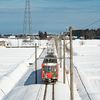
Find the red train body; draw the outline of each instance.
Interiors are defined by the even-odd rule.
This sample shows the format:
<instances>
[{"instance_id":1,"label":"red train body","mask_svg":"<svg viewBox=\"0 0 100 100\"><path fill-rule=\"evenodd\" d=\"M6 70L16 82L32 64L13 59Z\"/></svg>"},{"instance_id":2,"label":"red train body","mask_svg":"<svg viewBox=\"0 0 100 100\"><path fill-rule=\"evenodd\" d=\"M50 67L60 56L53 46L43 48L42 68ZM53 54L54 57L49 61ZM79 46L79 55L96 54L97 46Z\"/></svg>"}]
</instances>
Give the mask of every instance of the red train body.
<instances>
[{"instance_id":1,"label":"red train body","mask_svg":"<svg viewBox=\"0 0 100 100\"><path fill-rule=\"evenodd\" d=\"M43 82L50 82L48 83L52 82L56 82L58 79L58 68L57 57L53 55L47 55L44 60L41 67L42 78Z\"/></svg>"}]
</instances>

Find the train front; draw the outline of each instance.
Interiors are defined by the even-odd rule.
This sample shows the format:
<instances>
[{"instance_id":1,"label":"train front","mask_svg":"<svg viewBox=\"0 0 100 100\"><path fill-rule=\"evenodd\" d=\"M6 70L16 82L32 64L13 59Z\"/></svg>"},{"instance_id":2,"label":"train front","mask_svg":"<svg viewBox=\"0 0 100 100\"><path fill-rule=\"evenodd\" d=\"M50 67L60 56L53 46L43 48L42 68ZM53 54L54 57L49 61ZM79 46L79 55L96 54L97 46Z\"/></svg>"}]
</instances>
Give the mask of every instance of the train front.
<instances>
[{"instance_id":1,"label":"train front","mask_svg":"<svg viewBox=\"0 0 100 100\"><path fill-rule=\"evenodd\" d=\"M46 58L43 63L42 66L41 70L42 74L42 79L44 83L48 83L55 82L58 80L58 68L57 59L53 60L55 59L51 60L49 59L46 63L45 60L47 60Z\"/></svg>"}]
</instances>

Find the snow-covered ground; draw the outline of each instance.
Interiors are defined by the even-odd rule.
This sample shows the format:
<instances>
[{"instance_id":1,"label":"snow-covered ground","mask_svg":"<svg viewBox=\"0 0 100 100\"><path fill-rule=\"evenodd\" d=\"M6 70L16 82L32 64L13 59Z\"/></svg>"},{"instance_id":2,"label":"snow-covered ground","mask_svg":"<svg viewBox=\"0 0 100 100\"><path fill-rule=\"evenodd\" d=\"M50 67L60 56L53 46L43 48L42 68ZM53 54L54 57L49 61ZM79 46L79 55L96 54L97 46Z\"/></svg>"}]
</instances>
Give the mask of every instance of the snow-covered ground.
<instances>
[{"instance_id":1,"label":"snow-covered ground","mask_svg":"<svg viewBox=\"0 0 100 100\"><path fill-rule=\"evenodd\" d=\"M32 65L30 67L26 72L24 75L17 83L13 88L7 95L7 96L4 97L3 100L43 100L45 88L45 86L42 81L41 76L41 64L43 61L43 59L39 59L37 65L37 84L35 84L35 63ZM65 99L69 100L70 96L70 92L69 85L66 79L66 84L63 84L63 72L62 68L59 68L59 77L58 81L55 85L54 90L54 100L67 100ZM52 85L48 85L47 88L46 100L52 100ZM46 50L42 53L41 57L44 57L46 54L47 50ZM75 93L76 99L74 100L80 100L77 94L78 93Z\"/></svg>"},{"instance_id":2,"label":"snow-covered ground","mask_svg":"<svg viewBox=\"0 0 100 100\"><path fill-rule=\"evenodd\" d=\"M74 79L74 80L76 84L77 89L82 100L100 100L100 40L75 40L73 42L73 53L74 51L73 55L74 65L77 69L79 71L77 72L75 68L74 69L75 74ZM84 45L80 45L80 42L83 41L84 43ZM77 73L79 72L79 76ZM79 77L80 74L80 79ZM84 88L83 86L84 83ZM83 85L82 83L83 81Z\"/></svg>"},{"instance_id":3,"label":"snow-covered ground","mask_svg":"<svg viewBox=\"0 0 100 100\"><path fill-rule=\"evenodd\" d=\"M35 72L34 53L34 48L0 48L1 54L0 54L1 56L0 61L2 65L0 66L1 70L0 85L0 100L2 97L2 100L43 100L44 93L45 89L45 86L42 81L41 76L41 65L43 61L43 59L39 59L37 64L38 68L37 72L38 76L37 80L37 84L35 84ZM66 100L66 97L69 100L70 96L70 90L69 85L66 77L66 84L63 84L63 68L59 68L59 77L58 81L55 86L54 89L55 90L54 95L55 95L54 98L56 100ZM51 100L52 92L52 86L50 85L47 86L47 91L49 91L46 96L46 100ZM47 42L48 41L41 41L41 46L39 50L38 48L38 57L42 51L44 46ZM47 54L47 50L45 50L42 54L41 56L43 57ZM30 68L29 65L29 63L33 63L33 65L30 65ZM38 44L40 43L37 40ZM74 99L77 100L81 100L79 99ZM14 45L12 46L16 46L18 45ZM77 94L77 93L75 95L79 96ZM14 44L16 43L11 43ZM56 52L55 53L56 55Z\"/></svg>"},{"instance_id":4,"label":"snow-covered ground","mask_svg":"<svg viewBox=\"0 0 100 100\"><path fill-rule=\"evenodd\" d=\"M14 86L21 78L24 74L29 68L30 64L29 66L29 63L34 63L35 59L35 49L33 48L9 48L1 47L0 50L0 99L4 96L8 94L9 92ZM43 48L46 44L47 41L40 41L41 43L41 47L37 49L37 57L39 57L39 56L43 50ZM13 39L12 38L11 44L14 44L11 46L18 46L16 45L15 45L17 41ZM34 42L38 44L39 43L37 40ZM19 42L21 45L22 43L21 41L21 43ZM5 40L6 42L6 39L2 39Z\"/></svg>"},{"instance_id":5,"label":"snow-covered ground","mask_svg":"<svg viewBox=\"0 0 100 100\"><path fill-rule=\"evenodd\" d=\"M35 84L35 62L34 64L35 58L35 52L34 48L6 48L2 47L4 48L0 48L0 100L1 100L2 97L2 100L43 100L43 98L45 87L41 79L41 65L43 61L43 59L39 59L38 62L37 66L38 70L38 76L37 80L38 84ZM74 70L74 83L75 81L74 88L74 94L75 100L90 100L89 97L92 100L100 100L100 95L99 97L100 91L100 76L99 78L100 72L100 40L77 40L73 40L73 57L74 63L73 63L75 67ZM70 87L68 82L69 76L69 74L66 74L66 84L63 84L63 68L59 68L59 79L54 88L55 88L55 100L69 100L70 96ZM42 46L37 50L38 57L40 55L47 42L46 40L41 40L43 41L34 41L38 44ZM12 46L18 46L17 42L19 41L13 39L11 40ZM46 100L50 100L52 94L47 94L46 99ZM69 61L70 60L66 59L66 68L69 67ZM51 85L48 85L47 91L52 91L52 89ZM46 55L47 51L45 50L42 54L41 56L43 57ZM80 45L80 41L84 41L84 45ZM22 44L21 39L19 43L21 47ZM33 63L33 65L29 65L29 63ZM77 89L79 91L76 91L76 87ZM67 52L66 55L67 56L68 56ZM77 71L76 69L77 67ZM80 78L79 76L80 74ZM83 85L84 83L84 87Z\"/></svg>"}]
</instances>

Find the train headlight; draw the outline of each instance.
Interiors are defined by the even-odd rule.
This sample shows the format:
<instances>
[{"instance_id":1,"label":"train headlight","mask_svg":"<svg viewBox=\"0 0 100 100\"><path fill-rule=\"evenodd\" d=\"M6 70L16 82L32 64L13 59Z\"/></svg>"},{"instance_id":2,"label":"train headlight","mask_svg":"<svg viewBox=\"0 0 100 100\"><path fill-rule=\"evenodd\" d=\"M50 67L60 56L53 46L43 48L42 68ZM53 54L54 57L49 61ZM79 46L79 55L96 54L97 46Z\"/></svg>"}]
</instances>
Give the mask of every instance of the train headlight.
<instances>
[{"instance_id":1,"label":"train headlight","mask_svg":"<svg viewBox=\"0 0 100 100\"><path fill-rule=\"evenodd\" d=\"M53 77L57 77L57 74L54 73L52 76Z\"/></svg>"}]
</instances>

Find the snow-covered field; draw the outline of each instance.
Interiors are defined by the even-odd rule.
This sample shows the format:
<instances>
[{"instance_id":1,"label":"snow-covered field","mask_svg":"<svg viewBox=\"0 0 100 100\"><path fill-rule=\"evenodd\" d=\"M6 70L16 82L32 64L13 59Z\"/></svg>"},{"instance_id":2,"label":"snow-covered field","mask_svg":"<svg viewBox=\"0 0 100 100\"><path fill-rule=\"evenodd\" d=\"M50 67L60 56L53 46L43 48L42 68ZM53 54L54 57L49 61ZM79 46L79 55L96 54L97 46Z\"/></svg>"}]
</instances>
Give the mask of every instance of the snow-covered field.
<instances>
[{"instance_id":1,"label":"snow-covered field","mask_svg":"<svg viewBox=\"0 0 100 100\"><path fill-rule=\"evenodd\" d=\"M35 59L35 49L33 48L9 48L1 47L0 50L0 99L4 96L8 94L9 92L13 87L21 78L24 74L29 68L30 64L29 66L29 63L34 63ZM41 43L41 47L37 49L37 57L39 57L39 56L43 50L43 48L46 44L47 41L40 41ZM16 40L12 39L11 41L10 39L12 46L17 46ZM40 42L36 41L34 42L38 44ZM19 43L22 44L21 40Z\"/></svg>"},{"instance_id":2,"label":"snow-covered field","mask_svg":"<svg viewBox=\"0 0 100 100\"><path fill-rule=\"evenodd\" d=\"M73 42L73 53L74 51L73 55L74 65L77 69L79 71L77 72L75 68L74 69L75 75L74 80L76 84L77 88L77 89L82 100L100 100L100 40L75 40ZM84 45L80 45L80 42L83 41L84 41ZM79 72L79 76L77 73ZM79 77L80 74L81 79ZM84 88L83 86L84 83ZM82 81L80 80L82 79ZM83 81L83 85L82 83Z\"/></svg>"},{"instance_id":3,"label":"snow-covered field","mask_svg":"<svg viewBox=\"0 0 100 100\"><path fill-rule=\"evenodd\" d=\"M35 49L33 48L6 48L2 47L4 48L0 48L0 100L37 100L43 100L44 85L41 79L41 64L43 60L44 59L39 59L38 62L37 67L38 65L38 84L35 84L35 71L34 73L35 67L35 62L34 64L35 59ZM80 97L83 100L90 100L89 97L92 100L100 100L100 75L100 40L77 40L73 40L73 57L74 63L73 63L76 68L74 68L74 80L76 87L78 91L74 90L74 94L75 100L80 100ZM63 84L63 68L59 68L59 79L55 86L55 100L67 100L65 99L69 100L70 96L70 90L67 78L67 75L69 79L69 75L70 74L66 75L66 84ZM43 40L41 41L34 41L38 43L36 44L40 44L41 42L41 46L40 49L39 47L37 52L38 56L40 55L47 42L48 41ZM12 46L18 46L18 40L11 39L13 40L9 40L12 44ZM46 99L46 100L50 100L52 94L47 94ZM66 59L66 68L69 67L69 61L70 60ZM48 90L46 91L52 91L51 85L48 85ZM42 53L42 57L46 55L47 51L45 51ZM84 41L84 45L80 45L80 41ZM22 44L22 40L19 41L20 47ZM29 63L34 63L30 67ZM80 96L79 98L78 94L76 93L78 92ZM66 52L66 56L68 55ZM38 91L40 90L41 92ZM76 69L77 67L77 71ZM80 78L79 76L80 74Z\"/></svg>"}]
</instances>

